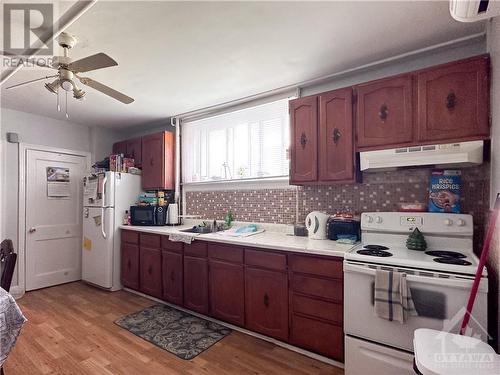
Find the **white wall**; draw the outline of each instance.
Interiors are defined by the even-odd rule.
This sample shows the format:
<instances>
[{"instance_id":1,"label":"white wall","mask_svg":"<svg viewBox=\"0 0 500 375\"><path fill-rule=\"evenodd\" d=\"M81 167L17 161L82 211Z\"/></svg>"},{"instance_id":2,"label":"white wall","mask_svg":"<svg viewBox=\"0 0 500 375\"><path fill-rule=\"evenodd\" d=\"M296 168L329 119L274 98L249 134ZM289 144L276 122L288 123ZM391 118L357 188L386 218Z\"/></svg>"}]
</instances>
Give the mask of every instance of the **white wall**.
<instances>
[{"instance_id":1,"label":"white wall","mask_svg":"<svg viewBox=\"0 0 500 375\"><path fill-rule=\"evenodd\" d=\"M110 155L112 148L113 143L123 138L122 132L115 129L111 129L103 127L95 126L90 128L90 144L92 156L92 162L99 161Z\"/></svg>"},{"instance_id":2,"label":"white wall","mask_svg":"<svg viewBox=\"0 0 500 375\"><path fill-rule=\"evenodd\" d=\"M18 144L8 143L5 136L8 131L18 133L20 142L68 149L80 151L91 151L90 128L86 126L74 124L69 121L57 120L45 117L2 108L0 115L1 146L0 189L1 196L0 211L0 238L9 238L13 240L15 249L17 249L18 240L17 236L18 224ZM13 286L17 285L17 274L14 274Z\"/></svg>"}]
</instances>

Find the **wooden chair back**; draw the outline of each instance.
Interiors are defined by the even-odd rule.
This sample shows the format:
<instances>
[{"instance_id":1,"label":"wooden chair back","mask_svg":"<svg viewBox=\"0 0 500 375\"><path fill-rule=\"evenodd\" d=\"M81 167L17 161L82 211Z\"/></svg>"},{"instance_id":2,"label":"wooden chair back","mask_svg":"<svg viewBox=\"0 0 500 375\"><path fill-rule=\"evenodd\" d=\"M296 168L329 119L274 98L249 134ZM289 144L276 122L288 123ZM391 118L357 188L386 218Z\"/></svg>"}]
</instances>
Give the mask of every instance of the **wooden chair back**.
<instances>
[{"instance_id":1,"label":"wooden chair back","mask_svg":"<svg viewBox=\"0 0 500 375\"><path fill-rule=\"evenodd\" d=\"M17 254L14 252L12 240L8 239L4 239L0 244L0 267L1 271L0 280L0 287L8 292L10 291L10 288L17 259Z\"/></svg>"}]
</instances>

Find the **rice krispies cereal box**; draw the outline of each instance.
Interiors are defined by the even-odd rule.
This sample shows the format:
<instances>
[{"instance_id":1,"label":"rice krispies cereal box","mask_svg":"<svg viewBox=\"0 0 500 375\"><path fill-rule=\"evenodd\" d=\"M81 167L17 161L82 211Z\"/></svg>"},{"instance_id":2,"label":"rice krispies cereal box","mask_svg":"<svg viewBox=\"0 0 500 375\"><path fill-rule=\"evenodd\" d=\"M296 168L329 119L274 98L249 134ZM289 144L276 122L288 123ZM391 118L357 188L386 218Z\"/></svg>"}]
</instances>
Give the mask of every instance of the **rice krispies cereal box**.
<instances>
[{"instance_id":1,"label":"rice krispies cereal box","mask_svg":"<svg viewBox=\"0 0 500 375\"><path fill-rule=\"evenodd\" d=\"M429 212L452 213L460 213L461 174L460 170L433 170L431 174L429 192L430 192L429 207Z\"/></svg>"}]
</instances>

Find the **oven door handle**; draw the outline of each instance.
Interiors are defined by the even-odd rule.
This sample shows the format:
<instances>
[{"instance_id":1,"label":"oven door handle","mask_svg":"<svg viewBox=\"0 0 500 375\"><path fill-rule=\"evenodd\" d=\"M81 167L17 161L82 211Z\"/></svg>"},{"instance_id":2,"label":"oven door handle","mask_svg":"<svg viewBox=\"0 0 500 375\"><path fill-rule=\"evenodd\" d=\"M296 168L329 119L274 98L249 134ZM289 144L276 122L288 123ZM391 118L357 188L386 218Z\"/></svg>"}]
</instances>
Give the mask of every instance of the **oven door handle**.
<instances>
[{"instance_id":1,"label":"oven door handle","mask_svg":"<svg viewBox=\"0 0 500 375\"><path fill-rule=\"evenodd\" d=\"M441 286L446 286L463 289L470 290L473 284L473 278L469 279L445 278L425 276L423 275L412 275L407 272L407 281L416 283L425 284L431 284L435 285L438 284ZM344 261L343 270L344 268L344 273L350 273L348 272L366 274L375 277L376 270L372 268L365 267L360 265L357 265ZM483 292L487 292L488 290L487 282L485 282L480 284L479 291Z\"/></svg>"}]
</instances>

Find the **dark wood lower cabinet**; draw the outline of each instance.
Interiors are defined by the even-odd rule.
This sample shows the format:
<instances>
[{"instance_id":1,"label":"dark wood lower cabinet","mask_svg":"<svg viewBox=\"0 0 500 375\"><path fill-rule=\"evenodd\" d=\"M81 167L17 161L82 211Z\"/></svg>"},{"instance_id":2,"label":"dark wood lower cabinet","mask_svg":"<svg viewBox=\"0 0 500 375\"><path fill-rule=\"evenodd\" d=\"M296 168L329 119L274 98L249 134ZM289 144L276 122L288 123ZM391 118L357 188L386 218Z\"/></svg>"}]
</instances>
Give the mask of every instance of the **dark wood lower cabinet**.
<instances>
[{"instance_id":1,"label":"dark wood lower cabinet","mask_svg":"<svg viewBox=\"0 0 500 375\"><path fill-rule=\"evenodd\" d=\"M166 301L178 305L183 305L183 255L178 253L162 250L162 282L163 290L162 298Z\"/></svg>"},{"instance_id":2,"label":"dark wood lower cabinet","mask_svg":"<svg viewBox=\"0 0 500 375\"><path fill-rule=\"evenodd\" d=\"M140 278L139 283L141 292L158 298L162 298L162 280L161 257L161 250L140 246Z\"/></svg>"},{"instance_id":3,"label":"dark wood lower cabinet","mask_svg":"<svg viewBox=\"0 0 500 375\"><path fill-rule=\"evenodd\" d=\"M184 273L183 277L184 281L183 287L184 295L184 307L203 314L208 314L209 310L208 289L208 260L205 258L193 257L184 255Z\"/></svg>"},{"instance_id":4,"label":"dark wood lower cabinet","mask_svg":"<svg viewBox=\"0 0 500 375\"><path fill-rule=\"evenodd\" d=\"M344 338L342 326L331 324L324 321L296 314L291 314L290 344L292 344L318 353L342 362L344 358L343 352L344 344L343 342Z\"/></svg>"},{"instance_id":5,"label":"dark wood lower cabinet","mask_svg":"<svg viewBox=\"0 0 500 375\"><path fill-rule=\"evenodd\" d=\"M202 314L209 315L221 320L294 345L342 362L344 355L343 312L343 278L341 258L306 255L270 251L265 249L246 249L240 247L196 241L189 245L171 242L165 236L127 231L123 231L121 249L121 279L124 286Z\"/></svg>"},{"instance_id":6,"label":"dark wood lower cabinet","mask_svg":"<svg viewBox=\"0 0 500 375\"><path fill-rule=\"evenodd\" d=\"M245 306L246 328L284 341L288 341L288 291L287 274L282 272L247 267L245 271Z\"/></svg>"},{"instance_id":7,"label":"dark wood lower cabinet","mask_svg":"<svg viewBox=\"0 0 500 375\"><path fill-rule=\"evenodd\" d=\"M244 269L243 265L224 262L210 259L209 262L210 310L211 315L217 318L239 326L244 326L245 311L244 288Z\"/></svg>"},{"instance_id":8,"label":"dark wood lower cabinet","mask_svg":"<svg viewBox=\"0 0 500 375\"><path fill-rule=\"evenodd\" d=\"M137 290L139 289L139 246L135 244L126 243L122 242L121 249L121 279L123 286L129 288Z\"/></svg>"}]
</instances>

